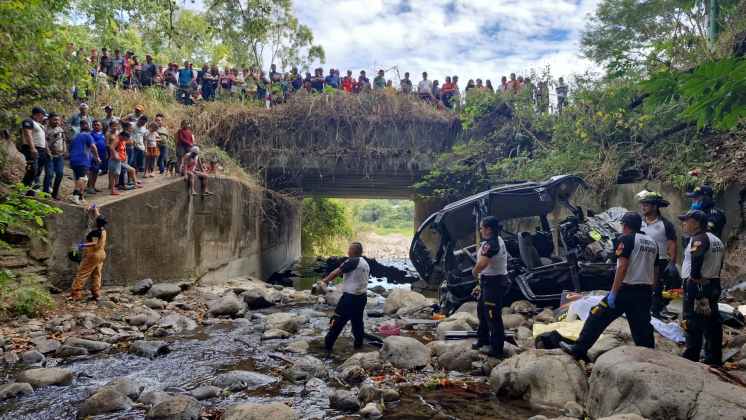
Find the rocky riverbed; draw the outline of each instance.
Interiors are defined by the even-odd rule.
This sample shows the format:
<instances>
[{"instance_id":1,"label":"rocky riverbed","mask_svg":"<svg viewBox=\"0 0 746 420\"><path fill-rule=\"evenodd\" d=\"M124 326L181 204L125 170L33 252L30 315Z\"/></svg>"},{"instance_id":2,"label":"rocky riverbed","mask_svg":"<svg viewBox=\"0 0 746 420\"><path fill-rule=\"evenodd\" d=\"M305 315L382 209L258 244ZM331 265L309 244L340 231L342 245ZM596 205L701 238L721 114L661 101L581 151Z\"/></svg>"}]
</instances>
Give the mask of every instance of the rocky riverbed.
<instances>
[{"instance_id":1,"label":"rocky riverbed","mask_svg":"<svg viewBox=\"0 0 746 420\"><path fill-rule=\"evenodd\" d=\"M0 390L0 419L141 419L302 419L353 418L428 419L604 418L625 419L742 419L746 414L746 390L740 382L746 378L746 332L733 329L728 330L726 354L732 354L728 372L714 371L676 356L681 346L656 334L657 351L632 347L627 322L619 319L591 352L593 363L577 363L559 350L536 348L532 327L557 322L558 312L536 307L522 300L504 309L504 319L514 338L505 360L492 359L471 348L472 340L443 340L449 331L469 331L476 327L475 305L471 302L446 320L433 320L431 299L402 288L369 293L366 329L382 338L382 343L372 338L361 351L353 352L348 329L339 340L332 357L325 357L322 340L339 293L332 288L320 294L239 278L219 287L201 287L189 284L155 284L145 279L130 288L107 288L105 299L98 303L59 303L57 311L42 319L17 319L0 326L3 368Z\"/></svg>"}]
</instances>

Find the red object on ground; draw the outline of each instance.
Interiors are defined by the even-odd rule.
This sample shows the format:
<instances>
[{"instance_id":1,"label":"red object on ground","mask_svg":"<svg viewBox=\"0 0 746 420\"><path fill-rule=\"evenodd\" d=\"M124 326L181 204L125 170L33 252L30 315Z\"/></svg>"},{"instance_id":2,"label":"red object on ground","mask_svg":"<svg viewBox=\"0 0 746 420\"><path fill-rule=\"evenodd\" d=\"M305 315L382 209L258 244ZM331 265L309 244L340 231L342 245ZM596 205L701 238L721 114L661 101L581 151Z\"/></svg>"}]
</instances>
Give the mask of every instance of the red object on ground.
<instances>
[{"instance_id":1,"label":"red object on ground","mask_svg":"<svg viewBox=\"0 0 746 420\"><path fill-rule=\"evenodd\" d=\"M378 327L378 331L380 335L387 336L397 336L401 334L401 332L399 326L394 324L383 324Z\"/></svg>"}]
</instances>

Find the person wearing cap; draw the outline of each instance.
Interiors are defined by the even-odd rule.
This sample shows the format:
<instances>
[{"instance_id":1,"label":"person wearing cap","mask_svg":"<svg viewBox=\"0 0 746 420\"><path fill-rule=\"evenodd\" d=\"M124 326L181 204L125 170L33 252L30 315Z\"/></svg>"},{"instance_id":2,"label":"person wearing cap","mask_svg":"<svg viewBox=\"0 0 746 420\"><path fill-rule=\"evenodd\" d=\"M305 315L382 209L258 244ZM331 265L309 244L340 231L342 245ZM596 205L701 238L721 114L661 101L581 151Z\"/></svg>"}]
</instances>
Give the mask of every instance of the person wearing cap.
<instances>
[{"instance_id":1,"label":"person wearing cap","mask_svg":"<svg viewBox=\"0 0 746 420\"><path fill-rule=\"evenodd\" d=\"M640 212L642 216L642 224L641 231L655 241L658 247L658 257L655 270L656 278L651 309L653 316L660 317L660 312L665 306L662 295L663 289L680 288L680 277L676 266L677 254L676 231L674 225L667 219L661 215L660 208L669 206L669 202L656 192L643 191L639 194Z\"/></svg>"},{"instance_id":2,"label":"person wearing cap","mask_svg":"<svg viewBox=\"0 0 746 420\"><path fill-rule=\"evenodd\" d=\"M98 301L100 298L100 294L102 283L102 271L106 256L105 248L107 240L106 219L100 215L96 207L92 207L93 212L95 219L95 228L88 233L85 238L85 242L80 243L78 247L83 253L81 262L76 275L71 286L70 299L75 300L80 300L83 298L82 294L86 281L90 278L90 289L93 300Z\"/></svg>"},{"instance_id":3,"label":"person wearing cap","mask_svg":"<svg viewBox=\"0 0 746 420\"><path fill-rule=\"evenodd\" d=\"M199 147L194 146L189 153L186 154L183 160L183 168L182 172L186 175L188 186L192 195L196 195L197 193L195 187L195 178L199 179L201 186L202 195L211 195L207 188L207 178L208 174L199 158Z\"/></svg>"},{"instance_id":4,"label":"person wearing cap","mask_svg":"<svg viewBox=\"0 0 746 420\"><path fill-rule=\"evenodd\" d=\"M135 123L142 117L144 116L144 106L140 104L139 104L134 107L133 113L127 115L126 117L130 122Z\"/></svg>"},{"instance_id":5,"label":"person wearing cap","mask_svg":"<svg viewBox=\"0 0 746 420\"><path fill-rule=\"evenodd\" d=\"M69 161L73 172L75 183L74 190L71 199L72 203L79 204L85 203L84 194L86 190L86 185L88 180L87 175L93 160L99 165L100 161L94 138L90 133L90 128L87 119L81 120L80 132L71 140L69 150Z\"/></svg>"},{"instance_id":6,"label":"person wearing cap","mask_svg":"<svg viewBox=\"0 0 746 420\"><path fill-rule=\"evenodd\" d=\"M35 181L40 172L40 164L46 165L46 134L43 126L43 122L47 115L46 111L42 108L38 107L33 107L30 118L23 120L21 126L21 133L22 137L20 150L26 160L26 170L22 181L24 185L31 187Z\"/></svg>"},{"instance_id":7,"label":"person wearing cap","mask_svg":"<svg viewBox=\"0 0 746 420\"><path fill-rule=\"evenodd\" d=\"M691 237L684 252L684 259L682 265L682 275L685 279L685 291L682 326L686 333L686 346L683 357L699 363L704 338L706 340L705 363L716 367L722 364L722 322L719 314L718 303L721 292L720 275L724 254L724 245L716 235L707 231L709 218L702 210L691 210L678 218L683 222L683 229Z\"/></svg>"},{"instance_id":8,"label":"person wearing cap","mask_svg":"<svg viewBox=\"0 0 746 420\"><path fill-rule=\"evenodd\" d=\"M119 122L119 118L113 115L113 106L106 104L103 109L105 113L105 117L101 121L104 132L108 132L110 128L112 122Z\"/></svg>"},{"instance_id":9,"label":"person wearing cap","mask_svg":"<svg viewBox=\"0 0 746 420\"><path fill-rule=\"evenodd\" d=\"M499 358L503 356L505 336L502 314L503 299L507 292L510 284L507 275L507 250L504 242L499 234L501 227L499 220L492 216L483 218L478 229L483 240L478 250L478 259L472 270L472 275L480 281L472 293L478 300L478 307L477 311L479 320L478 339L473 348L477 350L489 345L487 355Z\"/></svg>"},{"instance_id":10,"label":"person wearing cap","mask_svg":"<svg viewBox=\"0 0 746 420\"><path fill-rule=\"evenodd\" d=\"M658 256L658 246L654 240L640 231L643 223L641 215L629 211L622 218L623 233L617 240L615 253L617 258L616 271L611 290L591 311L575 344L560 343L560 348L577 359L586 359L588 350L592 347L606 328L615 320L624 314L627 318L634 342L638 346L654 348L654 339L650 310L652 298L652 290L655 280L655 263Z\"/></svg>"},{"instance_id":11,"label":"person wearing cap","mask_svg":"<svg viewBox=\"0 0 746 420\"><path fill-rule=\"evenodd\" d=\"M707 217L707 231L711 232L720 239L722 240L723 230L727 222L724 211L715 206L714 195L714 191L711 186L703 185L686 194L692 199L691 210L701 210Z\"/></svg>"},{"instance_id":12,"label":"person wearing cap","mask_svg":"<svg viewBox=\"0 0 746 420\"><path fill-rule=\"evenodd\" d=\"M81 121L86 120L88 123L88 128L92 127L93 119L89 113L89 106L84 102L79 105L79 113L75 114L68 119L68 124L71 130L71 138L78 134L81 130L80 129L81 125Z\"/></svg>"},{"instance_id":13,"label":"person wearing cap","mask_svg":"<svg viewBox=\"0 0 746 420\"><path fill-rule=\"evenodd\" d=\"M367 301L367 292L370 270L367 260L363 256L363 245L359 242L351 242L347 250L348 257L341 265L319 282L323 287L341 275L343 279L341 287L343 293L330 320L330 327L324 341L327 356L332 352L334 344L348 322L351 322L352 333L354 338L353 345L354 349L361 349L364 343L364 312Z\"/></svg>"}]
</instances>

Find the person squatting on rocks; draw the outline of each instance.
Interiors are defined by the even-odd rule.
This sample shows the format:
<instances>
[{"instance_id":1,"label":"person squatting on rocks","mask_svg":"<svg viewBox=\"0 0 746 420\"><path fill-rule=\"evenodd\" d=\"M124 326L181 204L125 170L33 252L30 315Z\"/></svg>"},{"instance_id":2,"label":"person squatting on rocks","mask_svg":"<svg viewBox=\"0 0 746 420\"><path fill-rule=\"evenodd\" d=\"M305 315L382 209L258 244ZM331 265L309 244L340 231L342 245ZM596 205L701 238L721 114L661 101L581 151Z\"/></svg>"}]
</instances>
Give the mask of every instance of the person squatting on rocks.
<instances>
[{"instance_id":1,"label":"person squatting on rocks","mask_svg":"<svg viewBox=\"0 0 746 420\"><path fill-rule=\"evenodd\" d=\"M683 229L690 237L689 242L684 252L684 260L682 264L682 276L685 280L685 294L683 312L683 327L686 333L686 348L682 356L692 361L699 362L703 343L703 335L705 340L705 364L716 366L722 365L722 343L723 329L718 307L718 301L721 293L720 276L724 254L724 244L714 233L706 232L709 218L702 210L691 210L678 218L683 221Z\"/></svg>"},{"instance_id":2,"label":"person squatting on rocks","mask_svg":"<svg viewBox=\"0 0 746 420\"><path fill-rule=\"evenodd\" d=\"M349 320L350 321L354 340L354 349L362 348L364 335L364 326L363 315L367 300L367 289L370 271L369 265L363 257L363 245L358 242L352 242L348 248L348 259L319 282L326 285L339 276L343 277L342 289L343 293L330 320L330 328L325 338L325 348L327 353L331 353L335 342Z\"/></svg>"},{"instance_id":3,"label":"person squatting on rocks","mask_svg":"<svg viewBox=\"0 0 746 420\"><path fill-rule=\"evenodd\" d=\"M192 195L196 195L197 193L195 187L195 178L199 179L201 186L202 195L211 195L212 193L208 191L207 182L208 173L201 161L199 157L199 148L195 145L189 153L184 156L183 163L183 171L186 177L187 183Z\"/></svg>"},{"instance_id":4,"label":"person squatting on rocks","mask_svg":"<svg viewBox=\"0 0 746 420\"><path fill-rule=\"evenodd\" d=\"M651 310L652 316L659 317L666 304L663 300L662 293L664 289L673 289L681 287L681 280L676 266L677 254L676 232L673 224L660 214L660 208L669 206L669 202L656 192L643 191L638 196L642 218L641 232L650 237L658 245L658 256L655 269L655 282Z\"/></svg>"},{"instance_id":5,"label":"person squatting on rocks","mask_svg":"<svg viewBox=\"0 0 746 420\"><path fill-rule=\"evenodd\" d=\"M652 299L652 288L655 282L655 266L658 255L658 246L654 240L640 231L643 223L641 215L629 211L622 218L623 234L618 238L615 252L617 257L616 272L611 290L598 305L592 308L584 324L576 344L560 343L561 348L576 359L587 358L587 352L598 339L604 330L615 320L624 314L628 321L634 342L638 346L654 348L654 338L650 312Z\"/></svg>"},{"instance_id":6,"label":"person squatting on rocks","mask_svg":"<svg viewBox=\"0 0 746 420\"><path fill-rule=\"evenodd\" d=\"M509 289L509 281L507 277L507 251L504 241L499 235L501 227L498 219L492 216L488 216L481 221L479 230L483 241L480 246L478 259L476 264L472 270L472 274L479 279L479 284L475 287L473 294L478 300L478 316L479 320L478 335L478 341L473 345L473 349L480 349L485 346L489 346L488 355L494 357L503 357L505 335L502 314L503 299Z\"/></svg>"},{"instance_id":7,"label":"person squatting on rocks","mask_svg":"<svg viewBox=\"0 0 746 420\"><path fill-rule=\"evenodd\" d=\"M107 232L105 228L107 224L107 220L99 214L98 208L93 205L90 210L95 218L95 228L86 235L85 242L79 243L79 248L83 253L82 259L76 275L72 284L70 296L72 300L82 300L82 291L86 282L90 277L91 283L90 288L93 301L100 299L100 292L102 285L102 271L104 262L106 258L106 253L105 249L107 238Z\"/></svg>"}]
</instances>

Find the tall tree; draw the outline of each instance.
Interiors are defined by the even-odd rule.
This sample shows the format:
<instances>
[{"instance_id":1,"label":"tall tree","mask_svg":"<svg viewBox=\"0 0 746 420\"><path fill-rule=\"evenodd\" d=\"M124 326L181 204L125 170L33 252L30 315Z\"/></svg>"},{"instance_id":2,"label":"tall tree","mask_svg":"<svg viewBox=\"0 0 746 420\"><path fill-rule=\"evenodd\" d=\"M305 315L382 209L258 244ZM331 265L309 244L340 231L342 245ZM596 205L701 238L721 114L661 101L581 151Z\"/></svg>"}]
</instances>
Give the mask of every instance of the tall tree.
<instances>
[{"instance_id":1,"label":"tall tree","mask_svg":"<svg viewBox=\"0 0 746 420\"><path fill-rule=\"evenodd\" d=\"M307 26L299 24L293 13L291 0L209 0L207 4L206 17L213 27L220 28L216 33L216 37L231 50L231 62L240 65L250 65L263 66L266 57L271 63L278 59L282 66L296 65L305 66L317 59L324 62L324 51L322 47L313 44L313 35Z\"/></svg>"}]
</instances>

